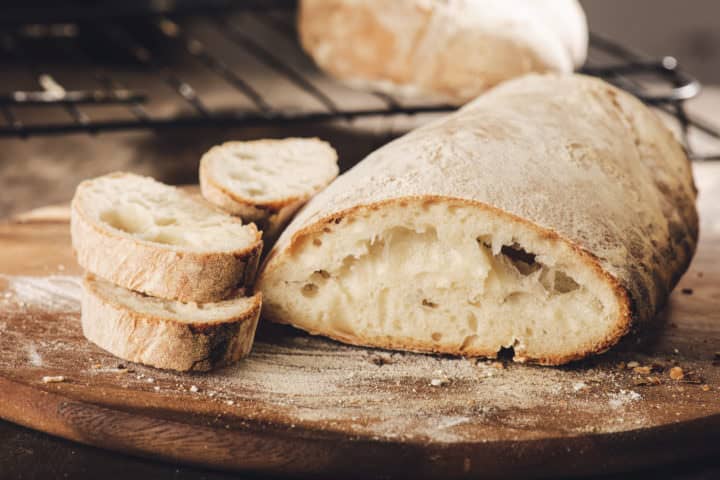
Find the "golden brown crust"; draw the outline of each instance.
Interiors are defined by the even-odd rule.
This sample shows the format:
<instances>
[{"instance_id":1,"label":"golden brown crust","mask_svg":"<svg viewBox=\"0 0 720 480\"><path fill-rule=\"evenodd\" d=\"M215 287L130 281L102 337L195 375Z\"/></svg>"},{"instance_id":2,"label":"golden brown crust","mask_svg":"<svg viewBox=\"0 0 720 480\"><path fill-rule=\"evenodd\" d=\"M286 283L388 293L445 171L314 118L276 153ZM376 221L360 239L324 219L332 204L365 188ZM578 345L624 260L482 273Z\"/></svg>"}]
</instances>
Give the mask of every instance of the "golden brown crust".
<instances>
[{"instance_id":1,"label":"golden brown crust","mask_svg":"<svg viewBox=\"0 0 720 480\"><path fill-rule=\"evenodd\" d=\"M262 304L262 294L254 295L244 311L238 316L214 322L183 323L174 319L136 312L109 296L103 295L96 286L92 275L87 275L83 282L82 321L85 336L100 347L125 360L141 363L164 369L183 371L205 371L235 362L250 352Z\"/></svg>"},{"instance_id":2,"label":"golden brown crust","mask_svg":"<svg viewBox=\"0 0 720 480\"><path fill-rule=\"evenodd\" d=\"M208 302L221 300L244 288L252 286L262 249L261 233L252 225L247 227L254 230L254 241L247 247L233 251L212 253L173 250L162 245L116 234L88 218L78 200L74 199L72 203L71 228L74 249L79 264L88 271L117 285L154 296L182 301Z\"/></svg>"}]
</instances>

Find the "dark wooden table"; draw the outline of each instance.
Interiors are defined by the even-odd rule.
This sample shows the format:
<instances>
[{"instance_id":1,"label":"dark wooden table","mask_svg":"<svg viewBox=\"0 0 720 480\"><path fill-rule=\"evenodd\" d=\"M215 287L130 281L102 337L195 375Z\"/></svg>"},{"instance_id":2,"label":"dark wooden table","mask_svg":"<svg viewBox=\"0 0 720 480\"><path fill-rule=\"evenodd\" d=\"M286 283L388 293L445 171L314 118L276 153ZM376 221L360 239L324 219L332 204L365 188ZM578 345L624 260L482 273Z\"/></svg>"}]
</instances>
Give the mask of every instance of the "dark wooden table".
<instances>
[{"instance_id":1,"label":"dark wooden table","mask_svg":"<svg viewBox=\"0 0 720 480\"><path fill-rule=\"evenodd\" d=\"M264 478L248 474L244 475L204 470L185 466L167 464L118 454L78 444L31 430L0 420L0 479L52 479L57 478L80 479L94 479L101 478L105 480L122 479L173 479L177 480L196 479L214 480ZM672 479L693 480L715 480L720 478L720 459L716 458L688 463L619 475L595 477L595 480L618 480L623 478L668 480Z\"/></svg>"}]
</instances>

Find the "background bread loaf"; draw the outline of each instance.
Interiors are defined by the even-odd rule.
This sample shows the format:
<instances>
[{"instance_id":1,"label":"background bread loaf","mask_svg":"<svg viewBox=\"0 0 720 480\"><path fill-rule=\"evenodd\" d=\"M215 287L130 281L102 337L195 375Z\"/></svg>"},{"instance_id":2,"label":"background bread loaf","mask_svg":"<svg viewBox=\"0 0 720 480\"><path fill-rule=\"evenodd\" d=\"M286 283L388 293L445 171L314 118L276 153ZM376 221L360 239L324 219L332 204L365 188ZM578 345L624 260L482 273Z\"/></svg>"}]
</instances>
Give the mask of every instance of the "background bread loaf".
<instances>
[{"instance_id":1,"label":"background bread loaf","mask_svg":"<svg viewBox=\"0 0 720 480\"><path fill-rule=\"evenodd\" d=\"M320 67L335 77L358 85L405 95L430 94L460 105L503 81L532 72L571 72L585 61L588 42L587 23L582 8L576 0L392 0L300 0L298 27L302 45Z\"/></svg>"}]
</instances>

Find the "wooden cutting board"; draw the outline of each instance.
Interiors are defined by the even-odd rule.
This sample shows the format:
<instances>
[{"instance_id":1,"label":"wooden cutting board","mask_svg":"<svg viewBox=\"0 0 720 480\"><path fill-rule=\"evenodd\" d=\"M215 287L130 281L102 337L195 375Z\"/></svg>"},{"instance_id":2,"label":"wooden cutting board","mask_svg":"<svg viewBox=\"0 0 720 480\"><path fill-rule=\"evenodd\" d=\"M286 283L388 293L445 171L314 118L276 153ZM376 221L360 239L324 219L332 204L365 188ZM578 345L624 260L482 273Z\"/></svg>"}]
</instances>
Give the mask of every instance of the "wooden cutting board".
<instances>
[{"instance_id":1,"label":"wooden cutting board","mask_svg":"<svg viewBox=\"0 0 720 480\"><path fill-rule=\"evenodd\" d=\"M251 357L236 366L210 374L176 374L120 361L83 339L79 322L79 269L72 257L68 227L68 209L64 206L36 210L0 225L0 418L91 445L154 458L219 468L293 474L321 474L325 476L446 478L481 475L500 478L598 473L630 469L720 452L720 347L720 164L696 166L701 193L702 238L695 261L672 296L655 329L628 338L608 354L564 368L541 368L502 362L399 353L347 346L286 328L262 323ZM685 378L671 379L670 369L680 366ZM43 377L64 377L61 382L44 382Z\"/></svg>"}]
</instances>

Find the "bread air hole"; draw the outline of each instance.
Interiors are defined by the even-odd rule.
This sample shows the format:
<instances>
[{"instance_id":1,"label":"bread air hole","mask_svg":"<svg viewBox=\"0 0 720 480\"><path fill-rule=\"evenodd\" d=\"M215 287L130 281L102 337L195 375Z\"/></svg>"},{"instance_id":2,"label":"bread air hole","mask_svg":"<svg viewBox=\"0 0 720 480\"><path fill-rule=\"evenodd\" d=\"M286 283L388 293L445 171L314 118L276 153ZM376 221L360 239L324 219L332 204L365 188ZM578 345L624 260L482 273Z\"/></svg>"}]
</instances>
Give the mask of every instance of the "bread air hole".
<instances>
[{"instance_id":1,"label":"bread air hole","mask_svg":"<svg viewBox=\"0 0 720 480\"><path fill-rule=\"evenodd\" d=\"M504 255L520 274L527 276L542 268L540 264L535 261L536 257L535 255L526 251L516 244L510 246L505 245L501 247L501 254Z\"/></svg>"},{"instance_id":2,"label":"bread air hole","mask_svg":"<svg viewBox=\"0 0 720 480\"><path fill-rule=\"evenodd\" d=\"M301 289L301 291L303 296L311 298L316 296L319 290L318 286L316 284L312 283L305 283Z\"/></svg>"},{"instance_id":3,"label":"bread air hole","mask_svg":"<svg viewBox=\"0 0 720 480\"><path fill-rule=\"evenodd\" d=\"M151 214L144 208L135 204L126 204L113 209L107 210L101 212L99 218L111 227L130 234L137 234L145 232L151 228L155 223Z\"/></svg>"}]
</instances>

